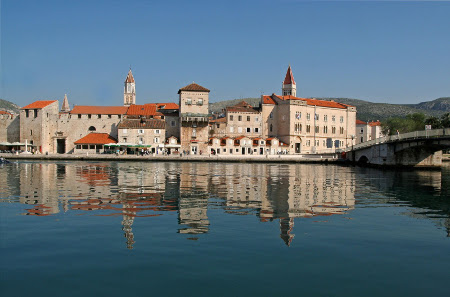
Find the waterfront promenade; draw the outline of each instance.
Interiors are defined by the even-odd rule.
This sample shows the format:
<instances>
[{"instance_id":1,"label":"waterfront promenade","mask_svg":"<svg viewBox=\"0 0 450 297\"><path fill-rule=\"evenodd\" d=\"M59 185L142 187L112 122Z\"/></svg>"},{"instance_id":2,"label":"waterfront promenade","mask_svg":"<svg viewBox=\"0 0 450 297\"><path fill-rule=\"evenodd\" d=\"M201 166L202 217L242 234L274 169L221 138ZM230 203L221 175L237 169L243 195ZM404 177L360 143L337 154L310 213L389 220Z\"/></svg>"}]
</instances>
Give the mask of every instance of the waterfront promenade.
<instances>
[{"instance_id":1,"label":"waterfront promenade","mask_svg":"<svg viewBox=\"0 0 450 297\"><path fill-rule=\"evenodd\" d=\"M0 157L10 160L86 160L129 161L145 161L149 162L154 161L191 162L268 162L291 163L332 163L340 161L337 154L317 155L233 155L186 155L182 156L178 155L146 155L142 156L136 155L95 154L33 154L22 154L0 153Z\"/></svg>"}]
</instances>

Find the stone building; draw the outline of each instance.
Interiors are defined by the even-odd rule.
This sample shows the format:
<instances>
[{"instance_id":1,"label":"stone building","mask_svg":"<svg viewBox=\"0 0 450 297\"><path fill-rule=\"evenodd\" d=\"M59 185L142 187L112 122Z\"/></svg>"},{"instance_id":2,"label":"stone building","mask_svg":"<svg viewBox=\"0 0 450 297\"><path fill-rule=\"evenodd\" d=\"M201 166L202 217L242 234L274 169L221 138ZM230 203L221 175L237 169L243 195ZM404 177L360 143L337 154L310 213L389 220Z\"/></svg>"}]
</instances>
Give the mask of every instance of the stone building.
<instances>
[{"instance_id":1,"label":"stone building","mask_svg":"<svg viewBox=\"0 0 450 297\"><path fill-rule=\"evenodd\" d=\"M118 132L119 142L122 143L133 144L132 149L137 152L140 150L150 151L153 153L162 153L164 149L165 137L165 121L161 119L146 119L143 118L139 119L125 119L118 124Z\"/></svg>"},{"instance_id":2,"label":"stone building","mask_svg":"<svg viewBox=\"0 0 450 297\"><path fill-rule=\"evenodd\" d=\"M19 116L16 115L5 111L0 111L0 143L8 143L19 142L20 140L20 120Z\"/></svg>"},{"instance_id":3,"label":"stone building","mask_svg":"<svg viewBox=\"0 0 450 297\"><path fill-rule=\"evenodd\" d=\"M375 121L365 122L360 120L356 120L355 137L355 144L357 144L368 141L373 140L377 138L383 137L384 135L381 129L381 122L377 121Z\"/></svg>"},{"instance_id":4,"label":"stone building","mask_svg":"<svg viewBox=\"0 0 450 297\"><path fill-rule=\"evenodd\" d=\"M59 118L59 105L57 100L51 101L36 101L22 108L20 112L20 142L26 142L34 149L41 153L54 153L54 138Z\"/></svg>"},{"instance_id":5,"label":"stone building","mask_svg":"<svg viewBox=\"0 0 450 297\"><path fill-rule=\"evenodd\" d=\"M209 128L208 124L209 116L209 94L210 90L203 87L195 83L192 83L178 90L179 98L179 114L180 130L181 150L192 154L207 153L208 149L208 144Z\"/></svg>"}]
</instances>

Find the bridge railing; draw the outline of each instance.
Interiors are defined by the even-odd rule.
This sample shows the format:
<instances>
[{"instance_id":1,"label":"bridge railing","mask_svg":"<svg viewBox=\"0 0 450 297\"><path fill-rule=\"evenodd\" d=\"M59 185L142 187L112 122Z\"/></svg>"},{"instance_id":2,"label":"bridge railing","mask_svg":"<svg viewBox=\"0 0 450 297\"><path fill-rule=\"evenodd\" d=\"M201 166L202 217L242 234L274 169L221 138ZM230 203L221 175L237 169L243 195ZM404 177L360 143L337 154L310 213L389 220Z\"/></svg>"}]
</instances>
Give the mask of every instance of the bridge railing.
<instances>
[{"instance_id":1,"label":"bridge railing","mask_svg":"<svg viewBox=\"0 0 450 297\"><path fill-rule=\"evenodd\" d=\"M382 137L369 141L361 143L349 148L349 150L354 150L363 148L371 146L377 144L397 141L402 140L424 139L431 138L446 136L450 136L450 128L441 129L425 130L417 131L396 135L386 136Z\"/></svg>"}]
</instances>

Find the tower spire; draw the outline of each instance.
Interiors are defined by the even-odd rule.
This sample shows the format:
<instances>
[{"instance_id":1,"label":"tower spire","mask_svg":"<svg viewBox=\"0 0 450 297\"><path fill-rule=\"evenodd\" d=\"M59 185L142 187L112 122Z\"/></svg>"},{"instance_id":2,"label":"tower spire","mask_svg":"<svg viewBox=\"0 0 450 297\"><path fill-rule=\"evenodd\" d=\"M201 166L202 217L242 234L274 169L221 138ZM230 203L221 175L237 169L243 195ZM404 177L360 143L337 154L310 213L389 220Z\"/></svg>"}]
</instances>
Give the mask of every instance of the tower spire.
<instances>
[{"instance_id":1,"label":"tower spire","mask_svg":"<svg viewBox=\"0 0 450 297\"><path fill-rule=\"evenodd\" d=\"M131 66L130 64L130 68L124 84L125 84L124 89L124 106L129 106L136 103L135 85L135 81L132 73Z\"/></svg>"},{"instance_id":2,"label":"tower spire","mask_svg":"<svg viewBox=\"0 0 450 297\"><path fill-rule=\"evenodd\" d=\"M282 92L283 96L288 96L290 95L296 97L296 85L293 74L291 66L289 64L285 78L282 85Z\"/></svg>"},{"instance_id":3,"label":"tower spire","mask_svg":"<svg viewBox=\"0 0 450 297\"><path fill-rule=\"evenodd\" d=\"M65 94L63 101L62 107L61 108L61 112L69 112L70 110L70 106L68 101L67 94Z\"/></svg>"}]
</instances>

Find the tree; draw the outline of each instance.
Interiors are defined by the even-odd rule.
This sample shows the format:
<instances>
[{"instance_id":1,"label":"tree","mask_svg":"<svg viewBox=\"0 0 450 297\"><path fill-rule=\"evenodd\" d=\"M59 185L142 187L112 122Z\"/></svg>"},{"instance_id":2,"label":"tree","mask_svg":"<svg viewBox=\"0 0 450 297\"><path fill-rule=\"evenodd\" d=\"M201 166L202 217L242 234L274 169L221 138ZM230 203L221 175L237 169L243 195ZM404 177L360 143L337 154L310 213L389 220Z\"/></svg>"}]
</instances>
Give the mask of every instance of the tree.
<instances>
[{"instance_id":1,"label":"tree","mask_svg":"<svg viewBox=\"0 0 450 297\"><path fill-rule=\"evenodd\" d=\"M425 125L431 125L432 130L433 129L437 129L442 128L441 120L439 118L432 116L425 120Z\"/></svg>"},{"instance_id":2,"label":"tree","mask_svg":"<svg viewBox=\"0 0 450 297\"><path fill-rule=\"evenodd\" d=\"M440 119L441 125L444 128L450 128L450 113L448 112L443 115L442 115Z\"/></svg>"}]
</instances>

